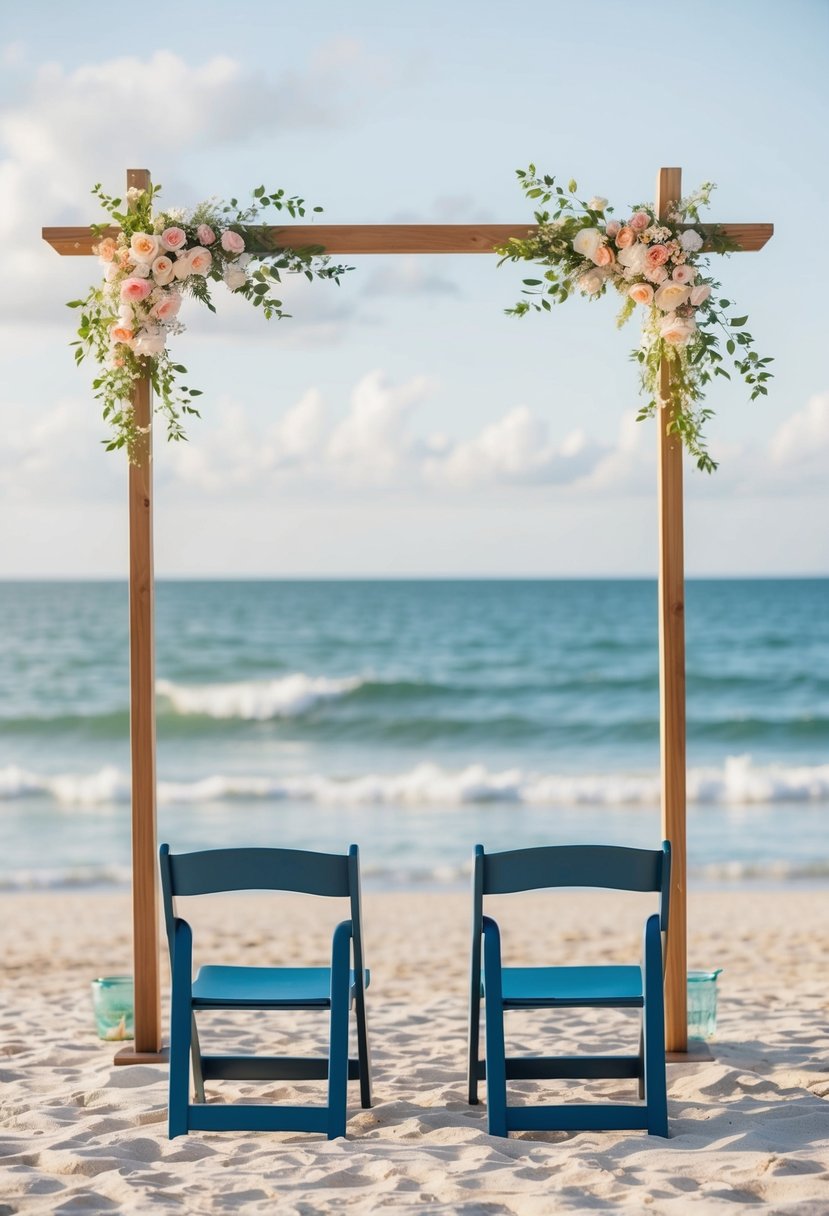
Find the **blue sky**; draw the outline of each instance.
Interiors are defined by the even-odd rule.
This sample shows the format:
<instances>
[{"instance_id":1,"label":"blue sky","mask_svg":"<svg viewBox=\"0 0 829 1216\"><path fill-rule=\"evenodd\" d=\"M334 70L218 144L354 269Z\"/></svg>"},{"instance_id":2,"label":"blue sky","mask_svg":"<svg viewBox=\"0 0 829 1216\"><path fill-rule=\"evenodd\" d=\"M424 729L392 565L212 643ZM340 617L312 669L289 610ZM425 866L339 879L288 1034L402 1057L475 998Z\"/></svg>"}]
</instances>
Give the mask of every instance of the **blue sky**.
<instances>
[{"instance_id":1,"label":"blue sky","mask_svg":"<svg viewBox=\"0 0 829 1216\"><path fill-rule=\"evenodd\" d=\"M824 360L828 315L821 244L829 187L825 148L829 9L823 0L703 2L683 11L652 3L398 4L223 4L183 0L162 21L136 12L112 25L97 5L29 6L4 22L0 84L0 215L9 272L0 312L3 345L0 570L3 575L122 575L126 570L125 467L97 443L103 433L85 370L75 372L69 355L72 315L62 307L98 273L94 260L60 259L38 241L41 224L84 223L99 218L87 190L97 179L117 191L128 166L148 166L172 206L279 184L323 205L329 222L530 220L513 171L530 161L624 207L651 196L658 166L681 164L687 189L707 178L717 182L712 218L774 221L777 234L765 251L721 261L722 284L749 314L759 349L777 359L770 398L751 405L739 384L717 386L710 445L722 468L712 479L687 470L687 562L689 574L829 573L829 383ZM652 425L634 425L638 385L627 355L637 332L614 330L614 302L572 301L551 317L505 318L521 275L487 257L358 258L342 287L289 285L285 295L294 319L269 325L220 291L217 319L188 308L175 350L206 394L188 446L156 445L157 570L160 575L390 574L647 575L656 571L655 438Z\"/></svg>"}]
</instances>

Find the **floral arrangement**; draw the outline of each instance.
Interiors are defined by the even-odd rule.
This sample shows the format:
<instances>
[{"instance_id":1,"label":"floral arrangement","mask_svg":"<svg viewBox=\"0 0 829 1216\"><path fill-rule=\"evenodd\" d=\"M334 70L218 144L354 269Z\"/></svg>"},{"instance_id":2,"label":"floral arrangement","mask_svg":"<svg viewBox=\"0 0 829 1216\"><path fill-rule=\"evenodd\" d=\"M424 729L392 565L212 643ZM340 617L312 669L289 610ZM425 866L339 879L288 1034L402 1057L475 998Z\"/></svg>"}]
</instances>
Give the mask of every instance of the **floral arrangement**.
<instances>
[{"instance_id":1,"label":"floral arrangement","mask_svg":"<svg viewBox=\"0 0 829 1216\"><path fill-rule=\"evenodd\" d=\"M566 190L551 176L539 176L534 165L516 172L526 196L542 209L554 201L554 211L536 210L537 231L524 239L513 238L499 250L503 262L535 261L546 268L543 279L524 279L524 295L540 299L523 299L506 312L519 317L534 309L549 311L576 291L595 299L613 288L623 297L617 324L624 325L638 306L644 309L641 343L631 356L640 364L642 387L649 400L639 411L639 420L654 416L662 404L669 410L668 432L678 433L700 469L711 473L717 466L707 450L702 430L714 411L703 405L705 386L717 375L730 379L720 347L723 336L726 354L751 389L751 400L767 393L770 357L760 358L745 327L748 317L731 315L732 302L720 297L720 284L714 280L704 254L708 249L725 254L737 247L713 225L700 226L699 209L708 204L714 185L706 182L694 194L671 203L666 219L659 219L652 204L639 204L622 221L615 218L606 198L594 197L585 203L577 198L577 183L571 179ZM661 400L660 368L664 359L669 366L669 399Z\"/></svg>"},{"instance_id":2,"label":"floral arrangement","mask_svg":"<svg viewBox=\"0 0 829 1216\"><path fill-rule=\"evenodd\" d=\"M179 382L187 369L169 355L167 340L186 329L179 316L185 297L191 296L214 312L209 283L222 281L232 293L244 296L269 319L289 316L273 293L283 273L304 273L308 279L333 279L336 283L349 267L335 265L316 248L268 250L267 229L261 219L264 209L286 210L292 217L305 215L305 200L279 190L268 193L262 185L253 191L253 203L242 208L237 200L202 202L192 210L168 209L153 216L153 203L161 188L156 185L148 191L129 189L125 208L121 198L107 196L97 184L92 191L120 229L117 236L107 235L107 224L93 225L93 234L101 238L95 249L104 269L103 283L93 285L85 299L70 301L69 307L82 310L77 340L73 344L77 364L91 355L101 368L92 385L111 431L106 450L126 447L132 459L138 432L130 400L135 380L148 375L156 395L156 410L166 417L169 440L186 439L181 415L199 415L194 402L202 393ZM251 254L248 241L261 251Z\"/></svg>"}]
</instances>

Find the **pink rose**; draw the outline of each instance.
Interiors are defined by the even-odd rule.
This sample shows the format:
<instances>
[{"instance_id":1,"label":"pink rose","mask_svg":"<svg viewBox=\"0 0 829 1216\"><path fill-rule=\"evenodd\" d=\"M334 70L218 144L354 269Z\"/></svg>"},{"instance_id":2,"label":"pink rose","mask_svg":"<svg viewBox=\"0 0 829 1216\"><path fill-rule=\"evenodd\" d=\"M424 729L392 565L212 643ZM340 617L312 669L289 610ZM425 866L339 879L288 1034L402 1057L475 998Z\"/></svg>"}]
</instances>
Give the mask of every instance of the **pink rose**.
<instances>
[{"instance_id":1,"label":"pink rose","mask_svg":"<svg viewBox=\"0 0 829 1216\"><path fill-rule=\"evenodd\" d=\"M182 280L188 277L191 272L190 257L190 251L179 255L173 267L173 274L176 279Z\"/></svg>"},{"instance_id":2,"label":"pink rose","mask_svg":"<svg viewBox=\"0 0 829 1216\"><path fill-rule=\"evenodd\" d=\"M608 245L599 245L591 257L594 264L600 267L607 267L613 264L615 260L613 251Z\"/></svg>"},{"instance_id":3,"label":"pink rose","mask_svg":"<svg viewBox=\"0 0 829 1216\"><path fill-rule=\"evenodd\" d=\"M204 246L214 243L216 239L216 235L212 228L205 224L200 224L197 229L197 240Z\"/></svg>"},{"instance_id":4,"label":"pink rose","mask_svg":"<svg viewBox=\"0 0 829 1216\"><path fill-rule=\"evenodd\" d=\"M635 233L642 233L650 224L650 217L648 213L640 210L634 213L629 221L629 225Z\"/></svg>"},{"instance_id":5,"label":"pink rose","mask_svg":"<svg viewBox=\"0 0 829 1216\"><path fill-rule=\"evenodd\" d=\"M629 297L639 304L647 306L653 303L654 292L652 286L646 283L637 283L630 287L628 293Z\"/></svg>"},{"instance_id":6,"label":"pink rose","mask_svg":"<svg viewBox=\"0 0 829 1216\"><path fill-rule=\"evenodd\" d=\"M171 251L176 251L181 249L186 243L187 238L184 230L176 226L172 226L164 230L161 234L161 243L164 249Z\"/></svg>"},{"instance_id":7,"label":"pink rose","mask_svg":"<svg viewBox=\"0 0 829 1216\"><path fill-rule=\"evenodd\" d=\"M150 293L152 289L152 285L148 279L131 276L122 281L120 292L120 300L127 302L143 301Z\"/></svg>"},{"instance_id":8,"label":"pink rose","mask_svg":"<svg viewBox=\"0 0 829 1216\"><path fill-rule=\"evenodd\" d=\"M194 247L189 254L189 263L191 273L199 275L206 275L209 271L212 265L212 254L206 248Z\"/></svg>"},{"instance_id":9,"label":"pink rose","mask_svg":"<svg viewBox=\"0 0 829 1216\"><path fill-rule=\"evenodd\" d=\"M643 273L651 283L658 284L662 284L668 277L668 273L665 266L648 267L646 266Z\"/></svg>"},{"instance_id":10,"label":"pink rose","mask_svg":"<svg viewBox=\"0 0 829 1216\"><path fill-rule=\"evenodd\" d=\"M689 301L692 306L697 307L706 301L709 297L711 293L711 286L703 283L693 287L690 294Z\"/></svg>"},{"instance_id":11,"label":"pink rose","mask_svg":"<svg viewBox=\"0 0 829 1216\"><path fill-rule=\"evenodd\" d=\"M221 235L221 243L222 247L226 252L237 255L243 253L245 249L245 243L242 237L234 231L227 229Z\"/></svg>"},{"instance_id":12,"label":"pink rose","mask_svg":"<svg viewBox=\"0 0 829 1216\"><path fill-rule=\"evenodd\" d=\"M618 248L623 249L632 246L636 238L636 234L630 226L626 225L621 227L615 239Z\"/></svg>"},{"instance_id":13,"label":"pink rose","mask_svg":"<svg viewBox=\"0 0 829 1216\"><path fill-rule=\"evenodd\" d=\"M617 220L610 220L606 225L605 231L608 238L613 238L617 235L621 228L621 223Z\"/></svg>"},{"instance_id":14,"label":"pink rose","mask_svg":"<svg viewBox=\"0 0 829 1216\"><path fill-rule=\"evenodd\" d=\"M668 261L669 255L669 251L664 244L654 244L649 247L646 256L646 265L652 268L664 265Z\"/></svg>"},{"instance_id":15,"label":"pink rose","mask_svg":"<svg viewBox=\"0 0 829 1216\"><path fill-rule=\"evenodd\" d=\"M171 259L165 255L160 255L152 264L152 273L157 285L164 286L171 282L174 276L174 265Z\"/></svg>"},{"instance_id":16,"label":"pink rose","mask_svg":"<svg viewBox=\"0 0 829 1216\"><path fill-rule=\"evenodd\" d=\"M145 263L151 262L157 255L159 251L159 240L157 236L139 232L133 234L130 240L130 251L134 260Z\"/></svg>"},{"instance_id":17,"label":"pink rose","mask_svg":"<svg viewBox=\"0 0 829 1216\"><path fill-rule=\"evenodd\" d=\"M177 316L180 309L182 300L180 295L176 292L170 292L163 297L152 309L152 315L160 321L168 322L172 320Z\"/></svg>"},{"instance_id":18,"label":"pink rose","mask_svg":"<svg viewBox=\"0 0 829 1216\"><path fill-rule=\"evenodd\" d=\"M693 283L696 276L696 273L693 267L683 264L674 267L671 278L675 281L682 284L689 284Z\"/></svg>"}]
</instances>

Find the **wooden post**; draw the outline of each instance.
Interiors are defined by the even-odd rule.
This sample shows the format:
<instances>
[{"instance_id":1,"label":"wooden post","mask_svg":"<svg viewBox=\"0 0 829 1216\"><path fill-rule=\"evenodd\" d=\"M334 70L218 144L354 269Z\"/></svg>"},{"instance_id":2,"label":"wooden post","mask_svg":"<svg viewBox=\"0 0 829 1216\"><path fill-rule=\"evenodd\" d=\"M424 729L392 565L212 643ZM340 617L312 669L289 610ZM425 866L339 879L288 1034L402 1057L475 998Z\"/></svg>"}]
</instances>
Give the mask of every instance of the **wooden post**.
<instances>
[{"instance_id":1,"label":"wooden post","mask_svg":"<svg viewBox=\"0 0 829 1216\"><path fill-rule=\"evenodd\" d=\"M660 394L665 404L657 418L658 454L659 566L658 596L659 602L660 730L662 833L672 846L672 872L665 995L666 1005L666 1047L669 1052L687 1052L686 840L686 762L683 492L683 450L680 436L667 433L671 416L669 406L670 364L663 360L660 370ZM666 218L669 205L681 198L681 169L663 167L658 173L655 204L658 218Z\"/></svg>"},{"instance_id":2,"label":"wooden post","mask_svg":"<svg viewBox=\"0 0 829 1216\"><path fill-rule=\"evenodd\" d=\"M131 770L132 782L132 888L134 951L135 1045L116 1054L116 1063L127 1064L165 1059L161 1051L160 989L159 974L156 803L155 657L152 495L152 387L148 376L142 376L134 385L132 400L136 425L141 431L129 469L129 516L130 712ZM150 189L150 173L146 170L128 170L127 188Z\"/></svg>"}]
</instances>

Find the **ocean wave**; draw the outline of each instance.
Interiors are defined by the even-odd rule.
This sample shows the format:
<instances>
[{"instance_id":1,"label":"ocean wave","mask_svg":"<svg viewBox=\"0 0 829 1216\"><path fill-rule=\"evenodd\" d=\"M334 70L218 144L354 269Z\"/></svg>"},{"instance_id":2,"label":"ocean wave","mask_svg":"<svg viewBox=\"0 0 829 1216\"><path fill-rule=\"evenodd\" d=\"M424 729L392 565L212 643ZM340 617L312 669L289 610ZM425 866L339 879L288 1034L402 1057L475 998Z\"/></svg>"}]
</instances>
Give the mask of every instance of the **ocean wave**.
<instances>
[{"instance_id":1,"label":"ocean wave","mask_svg":"<svg viewBox=\"0 0 829 1216\"><path fill-rule=\"evenodd\" d=\"M494 771L476 763L454 771L426 761L401 773L375 773L339 778L314 773L283 777L215 774L197 780L158 782L158 803L163 806L258 800L290 801L328 806L354 806L446 807L493 803L546 807L565 806L651 807L660 805L660 779L656 773L546 774L515 768ZM688 775L688 800L695 804L736 806L829 800L829 766L754 766L749 756L728 757L722 768L692 769ZM0 770L0 802L44 794L60 806L92 808L128 802L131 794L128 775L111 765L89 774L38 775L13 765Z\"/></svg>"},{"instance_id":2,"label":"ocean wave","mask_svg":"<svg viewBox=\"0 0 829 1216\"><path fill-rule=\"evenodd\" d=\"M128 866L102 865L98 866L70 867L65 869L53 868L40 870L34 869L23 869L0 874L0 892L12 892L124 887L128 887L131 881L131 871Z\"/></svg>"},{"instance_id":3,"label":"ocean wave","mask_svg":"<svg viewBox=\"0 0 829 1216\"><path fill-rule=\"evenodd\" d=\"M178 684L162 678L156 682L157 695L166 699L177 713L199 715L220 719L236 718L255 721L300 716L321 703L338 699L357 689L364 681L359 677L334 678L296 673L265 681L247 681L232 683L193 685Z\"/></svg>"}]
</instances>

